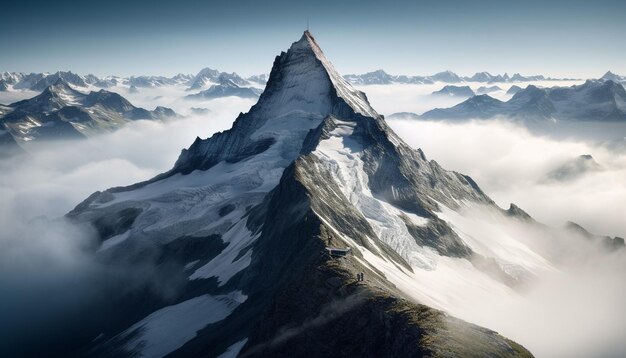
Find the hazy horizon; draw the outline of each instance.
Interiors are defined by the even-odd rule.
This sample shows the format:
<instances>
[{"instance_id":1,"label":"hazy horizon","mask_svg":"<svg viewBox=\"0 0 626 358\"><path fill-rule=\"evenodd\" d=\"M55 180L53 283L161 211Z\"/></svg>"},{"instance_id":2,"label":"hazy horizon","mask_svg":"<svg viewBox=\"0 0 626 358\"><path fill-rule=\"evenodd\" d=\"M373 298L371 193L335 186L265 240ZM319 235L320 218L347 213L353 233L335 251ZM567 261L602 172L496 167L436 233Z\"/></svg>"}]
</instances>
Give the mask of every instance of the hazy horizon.
<instances>
[{"instance_id":1,"label":"hazy horizon","mask_svg":"<svg viewBox=\"0 0 626 358\"><path fill-rule=\"evenodd\" d=\"M195 74L202 68L209 67L246 76L268 72L275 55L299 38L309 18L311 30L341 73L362 73L382 69L392 74L425 75L447 70L468 76L476 72L538 74L554 77L598 78L607 70L626 75L626 64L621 60L626 54L626 46L620 45L619 34L626 32L626 23L620 18L626 9L626 3L609 0L585 4L573 4L562 0L546 2L532 1L523 3L480 1L469 4L459 1L425 1L418 3L399 1L392 6L371 1L348 1L336 4L329 1L305 2L281 2L272 6L245 0L222 4L142 0L131 3L116 1L100 4L91 2L73 3L65 0L52 4L35 1L12 3L4 6L7 16L0 25L0 43L7 51L0 52L0 71L27 72L53 72L67 70L83 74L92 73L100 76L159 75L170 76L179 73Z\"/></svg>"}]
</instances>

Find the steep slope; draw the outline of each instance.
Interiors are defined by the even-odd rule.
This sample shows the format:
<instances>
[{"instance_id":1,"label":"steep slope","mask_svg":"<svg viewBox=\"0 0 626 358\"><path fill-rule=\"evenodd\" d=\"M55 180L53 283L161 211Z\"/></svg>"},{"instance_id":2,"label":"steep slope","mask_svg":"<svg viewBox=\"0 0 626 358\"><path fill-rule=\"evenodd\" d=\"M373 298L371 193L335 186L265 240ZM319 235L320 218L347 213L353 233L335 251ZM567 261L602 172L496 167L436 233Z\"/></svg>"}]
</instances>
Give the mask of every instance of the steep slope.
<instances>
[{"instance_id":1,"label":"steep slope","mask_svg":"<svg viewBox=\"0 0 626 358\"><path fill-rule=\"evenodd\" d=\"M140 296L117 297L118 309L83 334L101 337L89 345L89 354L103 356L214 356L224 352L274 356L423 355L446 356L530 356L525 349L491 331L452 318L424 304L446 309L446 300L461 299L464 288L475 285L502 295L529 275L538 274L551 267L529 248L508 239L497 245L501 250L480 246L478 239L451 226L456 211L469 205L482 205L503 217L509 214L496 206L468 176L445 170L405 144L370 106L365 95L351 87L333 68L310 33L305 32L301 39L275 59L265 91L248 113L239 115L231 129L204 140L198 139L182 153L171 170L146 182L93 194L67 215L75 223L93 227L101 240L96 256L113 267L147 269L153 282L169 282L166 299L146 288ZM453 298L435 289L440 274L451 270L459 273L445 281L460 288ZM332 259L325 247L350 247L350 255ZM363 271L366 279L357 283L354 278Z\"/></svg>"},{"instance_id":2,"label":"steep slope","mask_svg":"<svg viewBox=\"0 0 626 358\"><path fill-rule=\"evenodd\" d=\"M0 117L0 123L19 141L47 140L69 138L81 138L117 128L132 120L143 119L162 119L171 117L175 115L171 109L159 107L152 112L135 106L118 94L102 90L85 94L74 89L63 79L59 79L54 84L49 86L40 94L32 98L16 102L7 107L11 110Z\"/></svg>"}]
</instances>

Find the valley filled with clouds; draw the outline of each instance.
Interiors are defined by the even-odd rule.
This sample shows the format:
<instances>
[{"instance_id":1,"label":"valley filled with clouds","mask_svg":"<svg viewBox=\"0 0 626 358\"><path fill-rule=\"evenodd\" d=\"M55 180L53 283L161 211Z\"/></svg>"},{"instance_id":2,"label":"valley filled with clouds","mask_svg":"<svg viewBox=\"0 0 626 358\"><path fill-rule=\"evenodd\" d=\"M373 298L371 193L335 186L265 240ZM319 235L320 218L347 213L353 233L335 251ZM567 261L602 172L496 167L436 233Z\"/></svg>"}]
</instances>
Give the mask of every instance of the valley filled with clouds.
<instances>
[{"instance_id":1,"label":"valley filled with clouds","mask_svg":"<svg viewBox=\"0 0 626 358\"><path fill-rule=\"evenodd\" d=\"M91 260L88 251L97 244L93 232L83 231L69 225L61 218L93 192L144 181L170 169L183 149L189 147L196 137L206 138L229 127L240 112L247 112L256 100L231 96L200 101L187 99L188 88L172 85L131 91L126 85L107 89L119 93L136 106L151 109L160 106L171 108L180 116L174 119L133 121L114 131L102 133L82 140L46 142L28 147L27 157L10 158L0 161L0 224L3 228L0 238L0 282L14 292L2 298L11 315L29 314L54 326L60 318L43 314L35 295L50 294L50 307L91 305L109 281L113 279ZM626 210L626 124L612 122L531 124L500 118L487 120L473 119L458 121L391 118L387 120L395 132L413 148L421 148L429 159L435 160L445 168L471 176L485 193L505 210L513 202L539 222L561 228L569 221L579 224L593 234L626 237L623 215ZM503 222L500 234L524 236L535 245L548 245L552 252L563 251L555 256L563 271L539 278L523 290L502 296L485 293L468 294L465 303L446 306L454 315L491 328L523 344L540 356L594 355L613 356L626 349L620 333L626 329L624 311L620 308L626 297L623 279L626 269L623 251L605 259L604 253L580 237L550 237L534 231L516 231L513 224ZM398 112L423 113L434 108L455 106L465 98L432 96L443 84L431 84L400 84L359 86L376 110L388 116ZM0 103L5 104L32 97L36 91L0 92ZM465 230L483 230L478 223L488 220L490 214L475 214ZM533 84L540 86L577 86L584 81L546 81ZM77 284L83 286L70 301L61 286ZM509 100L508 85L490 95L501 100ZM595 326L593 334L576 328L580 322ZM473 90L485 84L470 83ZM20 328L12 332L20 340ZM497 235L492 230L483 235Z\"/></svg>"}]
</instances>

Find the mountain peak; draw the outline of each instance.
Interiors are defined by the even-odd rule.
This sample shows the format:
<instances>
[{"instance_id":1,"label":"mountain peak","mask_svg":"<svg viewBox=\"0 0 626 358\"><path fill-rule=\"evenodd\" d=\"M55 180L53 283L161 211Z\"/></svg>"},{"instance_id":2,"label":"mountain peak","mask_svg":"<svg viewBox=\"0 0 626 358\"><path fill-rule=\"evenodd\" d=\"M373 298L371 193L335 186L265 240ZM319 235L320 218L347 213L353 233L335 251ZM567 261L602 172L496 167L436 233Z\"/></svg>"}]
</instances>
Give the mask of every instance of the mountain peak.
<instances>
[{"instance_id":1,"label":"mountain peak","mask_svg":"<svg viewBox=\"0 0 626 358\"><path fill-rule=\"evenodd\" d=\"M356 112L369 117L379 117L378 113L372 108L366 98L365 94L353 88L335 69L331 62L325 56L323 52L313 36L307 29L298 41L292 44L286 55L289 57L299 57L303 63L312 57L318 64L321 64L323 71L328 79L335 95L340 98ZM268 82L268 87L271 86L272 78L273 69ZM305 85L314 85L314 83Z\"/></svg>"}]
</instances>

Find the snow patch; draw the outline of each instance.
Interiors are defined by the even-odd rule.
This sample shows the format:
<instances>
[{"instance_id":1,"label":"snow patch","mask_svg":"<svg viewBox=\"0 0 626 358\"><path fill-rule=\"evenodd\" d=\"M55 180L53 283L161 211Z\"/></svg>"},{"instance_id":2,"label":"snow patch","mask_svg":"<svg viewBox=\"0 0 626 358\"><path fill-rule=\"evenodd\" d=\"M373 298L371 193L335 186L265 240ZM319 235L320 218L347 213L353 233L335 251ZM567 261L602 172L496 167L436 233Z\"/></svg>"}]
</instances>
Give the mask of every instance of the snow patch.
<instances>
[{"instance_id":1,"label":"snow patch","mask_svg":"<svg viewBox=\"0 0 626 358\"><path fill-rule=\"evenodd\" d=\"M198 331L210 324L224 319L232 313L234 309L248 298L239 291L235 291L225 295L216 296L202 295L180 303L166 307L152 313L120 334L117 338L133 337L125 344L125 349L129 352L137 353L140 357L162 357L181 347L187 342L196 337Z\"/></svg>"},{"instance_id":2,"label":"snow patch","mask_svg":"<svg viewBox=\"0 0 626 358\"><path fill-rule=\"evenodd\" d=\"M230 346L227 350L227 351L218 356L217 358L236 358L243 347L247 342L249 338L246 338Z\"/></svg>"},{"instance_id":3,"label":"snow patch","mask_svg":"<svg viewBox=\"0 0 626 358\"><path fill-rule=\"evenodd\" d=\"M97 251L97 252L101 252L109 249L125 241L129 238L131 230L127 230L127 231L121 234L119 234L108 239L102 242L101 246L100 247Z\"/></svg>"},{"instance_id":4,"label":"snow patch","mask_svg":"<svg viewBox=\"0 0 626 358\"><path fill-rule=\"evenodd\" d=\"M222 236L222 240L228 245L221 253L206 264L196 270L189 277L190 280L210 278L211 277L217 277L220 286L224 285L231 278L239 272L248 267L251 261L252 249L250 245L259 237L261 233L254 234L246 228L246 219L240 221L229 230ZM241 251L248 249L242 256Z\"/></svg>"}]
</instances>

